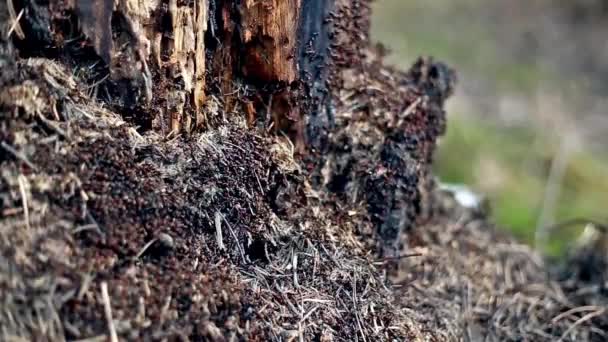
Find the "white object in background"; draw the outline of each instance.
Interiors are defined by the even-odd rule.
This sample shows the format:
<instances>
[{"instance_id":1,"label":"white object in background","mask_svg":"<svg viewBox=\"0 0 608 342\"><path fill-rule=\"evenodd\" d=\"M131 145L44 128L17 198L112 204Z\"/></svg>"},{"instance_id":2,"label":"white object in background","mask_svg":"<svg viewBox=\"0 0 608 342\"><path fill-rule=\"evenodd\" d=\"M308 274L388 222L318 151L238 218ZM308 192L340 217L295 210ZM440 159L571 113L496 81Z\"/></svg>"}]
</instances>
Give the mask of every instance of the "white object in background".
<instances>
[{"instance_id":1,"label":"white object in background","mask_svg":"<svg viewBox=\"0 0 608 342\"><path fill-rule=\"evenodd\" d=\"M464 207L472 209L479 209L481 206L483 201L483 197L473 192L470 188L465 185L461 184L457 184L441 183L440 181L439 186L440 190L449 192L453 194L457 202Z\"/></svg>"}]
</instances>

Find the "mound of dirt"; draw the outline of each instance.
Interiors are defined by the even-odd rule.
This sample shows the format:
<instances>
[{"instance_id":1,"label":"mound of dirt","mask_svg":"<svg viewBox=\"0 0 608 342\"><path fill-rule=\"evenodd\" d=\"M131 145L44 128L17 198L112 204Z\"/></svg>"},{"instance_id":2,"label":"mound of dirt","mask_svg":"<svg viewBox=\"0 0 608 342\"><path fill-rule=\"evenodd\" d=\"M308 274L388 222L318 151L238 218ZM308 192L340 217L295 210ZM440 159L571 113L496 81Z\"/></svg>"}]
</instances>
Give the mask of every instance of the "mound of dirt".
<instances>
[{"instance_id":1,"label":"mound of dirt","mask_svg":"<svg viewBox=\"0 0 608 342\"><path fill-rule=\"evenodd\" d=\"M360 334L382 333L387 339L416 335L405 316L393 308L390 290L352 233L324 214L321 207L308 205L306 198L316 197L293 158L293 148L283 139L259 136L245 128L243 123L231 123L198 136L165 140L152 133L141 136L136 130L77 91L78 83L61 67L48 60L34 59L16 62L16 71L2 87L2 179L0 187L2 210L1 268L3 337L78 339L104 335L108 330L105 305L110 306L114 331L123 338L136 339L187 338L217 340L231 339L262 340L302 337L323 340ZM44 118L41 106L54 103L62 120L54 121ZM107 299L101 289L108 288Z\"/></svg>"},{"instance_id":2,"label":"mound of dirt","mask_svg":"<svg viewBox=\"0 0 608 342\"><path fill-rule=\"evenodd\" d=\"M323 341L561 340L604 340L608 331L604 277L584 279L578 271L586 265L574 262L556 277L531 250L496 232L483 215L460 207L448 195L436 189L429 169L436 141L445 129L444 100L451 94L455 75L445 65L423 58L406 73L383 66L381 51L368 45L366 4L339 7L334 16L352 18L337 35L329 82L332 100L322 114L305 118L310 152L299 156L291 140L250 126L245 112L228 112L222 98L208 97L205 111L219 123L199 133L164 135L132 125L126 108L119 114L93 92L97 84L75 71L81 67L49 57L21 58L11 42L0 41L0 307L0 338L4 340L84 340Z\"/></svg>"}]
</instances>

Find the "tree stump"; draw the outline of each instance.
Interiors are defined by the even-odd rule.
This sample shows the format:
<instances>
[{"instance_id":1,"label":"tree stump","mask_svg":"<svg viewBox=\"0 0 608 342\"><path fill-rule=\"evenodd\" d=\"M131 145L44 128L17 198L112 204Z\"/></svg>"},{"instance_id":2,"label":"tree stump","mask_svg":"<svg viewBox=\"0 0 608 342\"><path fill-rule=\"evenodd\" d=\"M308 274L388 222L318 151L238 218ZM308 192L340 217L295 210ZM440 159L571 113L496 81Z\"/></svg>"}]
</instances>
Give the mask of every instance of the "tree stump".
<instances>
[{"instance_id":1,"label":"tree stump","mask_svg":"<svg viewBox=\"0 0 608 342\"><path fill-rule=\"evenodd\" d=\"M401 233L416 222L431 205L428 194L432 184L430 165L437 138L445 129L444 101L451 93L455 76L450 69L429 59L420 59L408 74L384 66L382 62L383 49L371 46L369 35L370 8L367 0L253 0L233 1L211 0L74 0L26 1L12 1L12 18L16 21L14 41L21 56L50 56L72 66L78 75L89 83L92 95L144 131L153 130L167 137L216 128L228 122L240 122L260 131L287 135L294 144L315 186L345 203L365 203L369 219L375 228L371 236L392 253L398 250Z\"/></svg>"}]
</instances>

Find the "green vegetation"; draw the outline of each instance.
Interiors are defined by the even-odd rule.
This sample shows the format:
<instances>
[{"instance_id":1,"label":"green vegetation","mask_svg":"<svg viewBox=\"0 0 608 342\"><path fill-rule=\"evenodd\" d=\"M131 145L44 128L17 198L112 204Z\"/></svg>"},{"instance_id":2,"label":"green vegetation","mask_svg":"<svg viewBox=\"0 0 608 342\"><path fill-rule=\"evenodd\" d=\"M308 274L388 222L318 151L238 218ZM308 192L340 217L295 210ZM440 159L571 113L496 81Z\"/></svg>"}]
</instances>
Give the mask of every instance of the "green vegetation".
<instances>
[{"instance_id":1,"label":"green vegetation","mask_svg":"<svg viewBox=\"0 0 608 342\"><path fill-rule=\"evenodd\" d=\"M560 138L541 128L536 118L530 118L530 124L504 125L493 119L492 113L462 113L457 109L449 108L448 134L442 140L436 160L436 172L444 182L465 183L489 197L494 218L499 226L507 228L518 238L528 243L534 243L534 234L544 201L547 180L552 161L560 148ZM453 1L416 1L384 0L376 4L372 30L374 39L381 41L394 52L388 60L401 67L409 66L417 55L431 55L447 62L468 78L479 78L496 97L503 92L520 96L528 107L536 90L553 89L560 77L550 73L532 58L513 58L509 48L502 45L488 18L472 15L478 12L479 0ZM605 206L608 201L608 160L581 148L570 154L553 215L556 222L576 217L605 219ZM571 227L552 234L548 253L555 255L564 250L564 246L576 237L583 227ZM481 106L469 95L470 109L481 111ZM572 94L564 101L577 101L576 94Z\"/></svg>"},{"instance_id":2,"label":"green vegetation","mask_svg":"<svg viewBox=\"0 0 608 342\"><path fill-rule=\"evenodd\" d=\"M528 243L533 243L534 233L544 197L546 182L551 162L551 156L555 154L549 141L535 141L534 133L524 128L513 128L495 127L470 120L450 120L447 136L441 142L435 165L437 174L444 182L465 183L488 195L492 205L492 214L496 221L503 227L509 228L516 237ZM604 214L606 197L608 190L608 164L584 152L579 152L571 155L563 181L555 212L555 221L561 221L576 217L600 218ZM559 253L566 242L576 237L582 227L578 229L565 229L552 235L549 253L554 254Z\"/></svg>"}]
</instances>

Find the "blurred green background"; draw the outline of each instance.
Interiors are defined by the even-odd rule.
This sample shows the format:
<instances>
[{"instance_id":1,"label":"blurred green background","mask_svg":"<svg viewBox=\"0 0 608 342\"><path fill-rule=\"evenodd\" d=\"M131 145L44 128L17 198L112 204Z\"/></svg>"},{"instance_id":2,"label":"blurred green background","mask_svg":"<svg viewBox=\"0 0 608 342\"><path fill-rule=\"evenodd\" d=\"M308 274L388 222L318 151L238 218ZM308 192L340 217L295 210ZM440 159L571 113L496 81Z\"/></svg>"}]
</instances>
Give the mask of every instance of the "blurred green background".
<instances>
[{"instance_id":1,"label":"blurred green background","mask_svg":"<svg viewBox=\"0 0 608 342\"><path fill-rule=\"evenodd\" d=\"M501 228L510 230L520 240L533 244L536 228L576 217L591 218L605 223L608 218L608 124L608 2L600 0L563 1L551 0L379 0L374 3L372 38L382 43L392 51L387 61L397 67L408 68L417 56L432 56L456 68L459 80L456 93L447 103L448 119L448 132L441 142L435 165L436 171L442 181L452 183L463 183L490 199L493 217ZM572 227L551 233L545 253L558 256L580 233L583 227Z\"/></svg>"}]
</instances>

